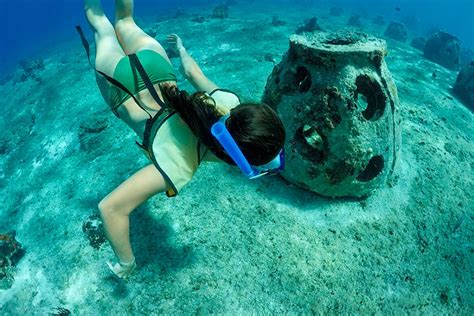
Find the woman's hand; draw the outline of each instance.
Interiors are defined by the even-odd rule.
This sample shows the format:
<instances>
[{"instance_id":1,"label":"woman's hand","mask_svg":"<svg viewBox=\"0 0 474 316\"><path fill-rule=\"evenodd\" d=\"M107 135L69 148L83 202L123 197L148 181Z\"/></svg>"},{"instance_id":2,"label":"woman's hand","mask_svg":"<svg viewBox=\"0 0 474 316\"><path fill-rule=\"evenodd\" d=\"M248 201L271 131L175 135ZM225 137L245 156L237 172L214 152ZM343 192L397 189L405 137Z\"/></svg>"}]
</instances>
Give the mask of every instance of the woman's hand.
<instances>
[{"instance_id":1,"label":"woman's hand","mask_svg":"<svg viewBox=\"0 0 474 316\"><path fill-rule=\"evenodd\" d=\"M176 34L171 34L167 36L167 40L169 44L170 44L172 48L179 52L182 49L184 49L181 38Z\"/></svg>"},{"instance_id":2,"label":"woman's hand","mask_svg":"<svg viewBox=\"0 0 474 316\"><path fill-rule=\"evenodd\" d=\"M107 262L107 264L109 268L114 274L116 276L119 278L123 279L127 279L133 272L135 270L136 266L135 257L132 262L128 263L119 262L114 265L113 266L111 262Z\"/></svg>"}]
</instances>

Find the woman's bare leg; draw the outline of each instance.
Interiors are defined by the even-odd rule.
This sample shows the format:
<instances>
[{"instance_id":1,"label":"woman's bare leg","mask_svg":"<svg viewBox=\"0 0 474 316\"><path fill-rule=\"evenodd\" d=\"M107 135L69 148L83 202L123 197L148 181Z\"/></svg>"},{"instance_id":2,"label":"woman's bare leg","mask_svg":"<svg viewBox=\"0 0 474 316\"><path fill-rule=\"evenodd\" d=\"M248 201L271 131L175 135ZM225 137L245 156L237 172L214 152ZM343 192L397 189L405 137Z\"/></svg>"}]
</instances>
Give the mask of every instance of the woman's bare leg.
<instances>
[{"instance_id":1,"label":"woman's bare leg","mask_svg":"<svg viewBox=\"0 0 474 316\"><path fill-rule=\"evenodd\" d=\"M96 58L95 63L96 69L101 71L112 77L116 66L120 59L125 56L125 54L118 41L115 33L114 28L104 13L99 0L85 0L85 11L87 19L94 31L95 42L96 44Z\"/></svg>"},{"instance_id":2,"label":"woman's bare leg","mask_svg":"<svg viewBox=\"0 0 474 316\"><path fill-rule=\"evenodd\" d=\"M85 14L90 25L93 29L96 46L96 54L95 65L96 69L112 77L117 64L125 55L116 37L114 29L112 25L105 15L102 8L99 0L85 0ZM102 76L96 73L96 81L100 91L106 103L112 106L110 93L111 91L110 86L112 85Z\"/></svg>"},{"instance_id":3,"label":"woman's bare leg","mask_svg":"<svg viewBox=\"0 0 474 316\"><path fill-rule=\"evenodd\" d=\"M144 49L149 49L161 54L169 63L170 61L163 47L155 39L148 35L140 28L136 24L133 18L133 0L115 0L116 9L115 26L115 31L122 47L126 54L131 54Z\"/></svg>"}]
</instances>

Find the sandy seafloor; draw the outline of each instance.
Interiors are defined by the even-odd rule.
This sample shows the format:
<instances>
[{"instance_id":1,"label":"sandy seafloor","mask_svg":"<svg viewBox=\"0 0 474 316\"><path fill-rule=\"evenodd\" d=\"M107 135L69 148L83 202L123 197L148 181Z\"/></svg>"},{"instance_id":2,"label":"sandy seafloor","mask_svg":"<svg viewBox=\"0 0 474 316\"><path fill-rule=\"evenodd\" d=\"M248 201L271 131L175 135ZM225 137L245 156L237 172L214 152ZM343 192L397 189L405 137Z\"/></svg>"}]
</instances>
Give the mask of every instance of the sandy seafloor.
<instances>
[{"instance_id":1,"label":"sandy seafloor","mask_svg":"<svg viewBox=\"0 0 474 316\"><path fill-rule=\"evenodd\" d=\"M75 30L71 30L71 41L44 53L45 69L39 73L40 81L32 80L16 84L11 80L1 85L2 107L0 140L7 149L0 157L1 232L14 230L27 252L15 269L15 280L10 289L0 291L0 314L48 314L60 306L80 315L251 313L376 313L453 314L468 315L474 313L473 282L473 185L474 147L473 114L450 94L456 73L424 59L421 52L403 43L388 40L389 54L386 61L398 88L403 126L403 157L397 180L392 187L382 188L365 200L330 200L300 189L275 176L248 182L235 167L204 162L193 179L176 198L169 199L163 194L156 195L131 215L131 237L139 269L128 282L118 282L109 275L105 262L115 258L107 242L98 251L91 247L82 230L83 220L96 211L99 200L148 161L134 143L134 133L111 114L103 101ZM159 40L169 33L177 32L207 75L219 85L236 91L245 100L259 100L274 64L263 57L270 52L278 63L288 46L288 37L302 20L314 14L301 8L280 11L267 7L261 10L231 6L229 19L195 23L184 17L138 17L143 26L154 28ZM80 149L79 126L94 117L103 118L107 126L91 143L88 150ZM330 17L325 10L313 12L325 30L337 30L345 27L349 12L338 18ZM365 31L380 37L386 28L373 25L368 17L362 17ZM275 12L286 26L272 27L270 22ZM210 14L212 8L193 8L188 13ZM180 75L179 87L191 88Z\"/></svg>"}]
</instances>

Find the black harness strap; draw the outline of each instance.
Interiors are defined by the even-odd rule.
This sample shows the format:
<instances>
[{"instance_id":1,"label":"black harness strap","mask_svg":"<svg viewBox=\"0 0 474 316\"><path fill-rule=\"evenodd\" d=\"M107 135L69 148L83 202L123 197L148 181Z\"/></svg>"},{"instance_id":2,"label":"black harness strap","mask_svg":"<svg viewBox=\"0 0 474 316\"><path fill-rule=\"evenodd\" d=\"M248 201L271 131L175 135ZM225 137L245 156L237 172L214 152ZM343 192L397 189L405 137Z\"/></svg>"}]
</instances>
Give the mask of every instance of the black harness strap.
<instances>
[{"instance_id":1,"label":"black harness strap","mask_svg":"<svg viewBox=\"0 0 474 316\"><path fill-rule=\"evenodd\" d=\"M148 90L154 99L160 106L162 108L166 108L167 106L159 97L152 83L143 66L136 55L137 54L131 54L129 55L132 65L137 69L145 84Z\"/></svg>"}]
</instances>

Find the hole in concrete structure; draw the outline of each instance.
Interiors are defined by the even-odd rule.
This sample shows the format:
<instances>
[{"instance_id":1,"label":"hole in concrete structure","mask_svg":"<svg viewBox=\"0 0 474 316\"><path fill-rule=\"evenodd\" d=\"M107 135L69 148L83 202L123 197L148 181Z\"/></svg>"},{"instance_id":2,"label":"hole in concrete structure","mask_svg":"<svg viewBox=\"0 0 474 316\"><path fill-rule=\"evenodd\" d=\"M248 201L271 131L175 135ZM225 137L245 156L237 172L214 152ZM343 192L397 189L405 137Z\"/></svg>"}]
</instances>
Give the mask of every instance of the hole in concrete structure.
<instances>
[{"instance_id":1,"label":"hole in concrete structure","mask_svg":"<svg viewBox=\"0 0 474 316\"><path fill-rule=\"evenodd\" d=\"M373 79L367 75L361 75L357 77L356 82L357 89L355 93L355 97L360 109L364 109L362 115L368 120L376 120L380 118L383 114L386 106L386 98L384 94L380 85Z\"/></svg>"},{"instance_id":2,"label":"hole in concrete structure","mask_svg":"<svg viewBox=\"0 0 474 316\"><path fill-rule=\"evenodd\" d=\"M323 163L327 157L327 154L329 150L328 147L327 138L323 134L318 132L316 128L306 125L297 128L293 137L293 141L295 148L299 154L309 161L314 163L319 164Z\"/></svg>"},{"instance_id":3,"label":"hole in concrete structure","mask_svg":"<svg viewBox=\"0 0 474 316\"><path fill-rule=\"evenodd\" d=\"M348 45L355 44L356 42L356 40L352 38L336 38L324 42L325 44L336 45Z\"/></svg>"},{"instance_id":4,"label":"hole in concrete structure","mask_svg":"<svg viewBox=\"0 0 474 316\"><path fill-rule=\"evenodd\" d=\"M306 67L300 66L297 69L295 76L294 83L297 85L300 92L307 92L310 88L312 83L311 74Z\"/></svg>"},{"instance_id":5,"label":"hole in concrete structure","mask_svg":"<svg viewBox=\"0 0 474 316\"><path fill-rule=\"evenodd\" d=\"M366 182L370 181L376 177L382 172L384 167L384 163L383 156L379 155L371 158L366 168L361 172L357 178L357 180L362 182Z\"/></svg>"}]
</instances>

